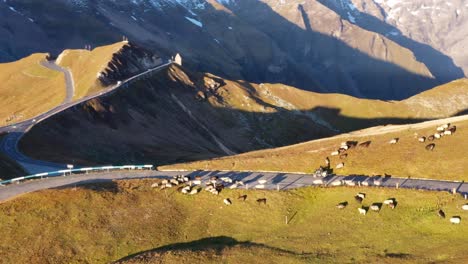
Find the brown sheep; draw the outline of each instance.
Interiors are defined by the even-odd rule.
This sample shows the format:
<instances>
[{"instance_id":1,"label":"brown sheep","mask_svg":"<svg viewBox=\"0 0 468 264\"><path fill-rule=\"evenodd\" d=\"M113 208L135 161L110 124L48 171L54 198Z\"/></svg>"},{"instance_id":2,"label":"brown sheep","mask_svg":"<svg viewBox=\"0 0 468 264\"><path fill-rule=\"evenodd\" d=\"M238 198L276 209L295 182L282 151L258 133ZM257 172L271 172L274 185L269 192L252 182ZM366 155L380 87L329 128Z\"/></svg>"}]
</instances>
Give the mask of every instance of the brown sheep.
<instances>
[{"instance_id":1,"label":"brown sheep","mask_svg":"<svg viewBox=\"0 0 468 264\"><path fill-rule=\"evenodd\" d=\"M361 143L357 146L367 148L370 146L371 142L372 141L368 141Z\"/></svg>"},{"instance_id":2,"label":"brown sheep","mask_svg":"<svg viewBox=\"0 0 468 264\"><path fill-rule=\"evenodd\" d=\"M434 147L435 149L435 144L433 143L429 144L424 148L429 151L433 151Z\"/></svg>"}]
</instances>

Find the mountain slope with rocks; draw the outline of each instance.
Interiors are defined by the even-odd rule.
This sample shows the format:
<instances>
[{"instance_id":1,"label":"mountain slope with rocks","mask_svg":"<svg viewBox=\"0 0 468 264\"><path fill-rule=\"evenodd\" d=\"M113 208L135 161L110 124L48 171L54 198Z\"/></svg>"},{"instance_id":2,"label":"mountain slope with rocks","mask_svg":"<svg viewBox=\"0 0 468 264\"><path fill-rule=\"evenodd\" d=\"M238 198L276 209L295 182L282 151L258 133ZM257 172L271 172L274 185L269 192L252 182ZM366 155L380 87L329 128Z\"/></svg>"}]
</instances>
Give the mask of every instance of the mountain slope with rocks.
<instances>
[{"instance_id":1,"label":"mountain slope with rocks","mask_svg":"<svg viewBox=\"0 0 468 264\"><path fill-rule=\"evenodd\" d=\"M395 27L376 19L363 19L372 15L359 11L363 3L318 0L308 1L247 0L243 1L185 0L92 1L52 0L47 2L35 0L7 0L0 3L0 32L5 38L0 39L0 60L9 61L23 57L37 51L59 53L65 48L80 48L86 45L102 45L119 40L124 36L166 57L173 56L177 51L183 55L185 67L193 71L210 72L227 79L241 79L251 82L281 83L294 86L305 90L321 92L337 92L360 97L383 99L403 99L443 83L463 77L463 72L458 69L444 53L452 47L447 43L447 49L431 46L409 36L402 39L389 33ZM451 29L459 35L463 32L463 22L453 24ZM383 10L375 2L364 4L371 10ZM337 2L351 10L346 12L336 7ZM454 41L452 46L463 46L461 42Z\"/></svg>"}]
</instances>

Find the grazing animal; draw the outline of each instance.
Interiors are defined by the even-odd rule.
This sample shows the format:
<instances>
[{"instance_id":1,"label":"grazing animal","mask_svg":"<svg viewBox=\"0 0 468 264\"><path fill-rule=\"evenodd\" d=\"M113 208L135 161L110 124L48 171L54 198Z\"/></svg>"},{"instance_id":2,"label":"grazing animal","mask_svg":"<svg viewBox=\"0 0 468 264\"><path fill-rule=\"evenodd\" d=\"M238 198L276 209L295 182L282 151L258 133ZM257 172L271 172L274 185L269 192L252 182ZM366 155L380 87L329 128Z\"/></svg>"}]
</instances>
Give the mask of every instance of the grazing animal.
<instances>
[{"instance_id":1,"label":"grazing animal","mask_svg":"<svg viewBox=\"0 0 468 264\"><path fill-rule=\"evenodd\" d=\"M418 141L422 143L424 143L426 141L426 137L423 136L423 137L418 138Z\"/></svg>"},{"instance_id":2,"label":"grazing animal","mask_svg":"<svg viewBox=\"0 0 468 264\"><path fill-rule=\"evenodd\" d=\"M346 153L344 153L339 156L340 159L344 159L347 158L348 154Z\"/></svg>"},{"instance_id":3,"label":"grazing animal","mask_svg":"<svg viewBox=\"0 0 468 264\"><path fill-rule=\"evenodd\" d=\"M330 165L330 159L327 157L326 156L325 162L327 167L331 166Z\"/></svg>"},{"instance_id":4,"label":"grazing animal","mask_svg":"<svg viewBox=\"0 0 468 264\"><path fill-rule=\"evenodd\" d=\"M339 169L344 167L344 163L343 162L339 163L336 167L336 169Z\"/></svg>"},{"instance_id":5,"label":"grazing animal","mask_svg":"<svg viewBox=\"0 0 468 264\"><path fill-rule=\"evenodd\" d=\"M197 193L201 190L199 189L195 188L191 190L189 194L192 195L198 194Z\"/></svg>"},{"instance_id":6,"label":"grazing animal","mask_svg":"<svg viewBox=\"0 0 468 264\"><path fill-rule=\"evenodd\" d=\"M361 193L361 192L356 195L360 197L363 199L367 196L366 195L365 193Z\"/></svg>"},{"instance_id":7,"label":"grazing animal","mask_svg":"<svg viewBox=\"0 0 468 264\"><path fill-rule=\"evenodd\" d=\"M393 209L397 206L396 205L395 203L391 203L390 205L389 203L389 207L392 209Z\"/></svg>"},{"instance_id":8,"label":"grazing animal","mask_svg":"<svg viewBox=\"0 0 468 264\"><path fill-rule=\"evenodd\" d=\"M372 204L370 207L370 208L372 211L376 211L376 212L380 211L380 206L377 204Z\"/></svg>"},{"instance_id":9,"label":"grazing animal","mask_svg":"<svg viewBox=\"0 0 468 264\"><path fill-rule=\"evenodd\" d=\"M358 208L359 213L362 215L366 215L367 211L366 209L362 208Z\"/></svg>"},{"instance_id":10,"label":"grazing animal","mask_svg":"<svg viewBox=\"0 0 468 264\"><path fill-rule=\"evenodd\" d=\"M453 224L460 224L461 221L461 217L458 216L454 216L450 218L450 222Z\"/></svg>"},{"instance_id":11,"label":"grazing animal","mask_svg":"<svg viewBox=\"0 0 468 264\"><path fill-rule=\"evenodd\" d=\"M453 135L456 131L456 126L454 126L450 128L449 130Z\"/></svg>"},{"instance_id":12,"label":"grazing animal","mask_svg":"<svg viewBox=\"0 0 468 264\"><path fill-rule=\"evenodd\" d=\"M348 202L344 201L346 202L343 202L339 203L336 207L339 209L343 209L347 206Z\"/></svg>"},{"instance_id":13,"label":"grazing animal","mask_svg":"<svg viewBox=\"0 0 468 264\"><path fill-rule=\"evenodd\" d=\"M231 178L227 177L223 177L219 179L222 181L228 183L232 183L233 181Z\"/></svg>"},{"instance_id":14,"label":"grazing animal","mask_svg":"<svg viewBox=\"0 0 468 264\"><path fill-rule=\"evenodd\" d=\"M439 126L439 128L438 126L436 130L440 132L442 132L446 129L442 126Z\"/></svg>"},{"instance_id":15,"label":"grazing animal","mask_svg":"<svg viewBox=\"0 0 468 264\"><path fill-rule=\"evenodd\" d=\"M354 197L355 199L358 203L362 203L363 199L363 198L357 195Z\"/></svg>"},{"instance_id":16,"label":"grazing animal","mask_svg":"<svg viewBox=\"0 0 468 264\"><path fill-rule=\"evenodd\" d=\"M224 204L228 205L232 205L232 203L230 199L228 198L227 198L223 200Z\"/></svg>"},{"instance_id":17,"label":"grazing animal","mask_svg":"<svg viewBox=\"0 0 468 264\"><path fill-rule=\"evenodd\" d=\"M468 209L468 204L466 204L461 207L463 211L464 210L467 211Z\"/></svg>"},{"instance_id":18,"label":"grazing animal","mask_svg":"<svg viewBox=\"0 0 468 264\"><path fill-rule=\"evenodd\" d=\"M398 143L399 139L400 138L394 138L388 142L390 143L388 144L394 144Z\"/></svg>"},{"instance_id":19,"label":"grazing animal","mask_svg":"<svg viewBox=\"0 0 468 264\"><path fill-rule=\"evenodd\" d=\"M332 182L331 185L334 186L338 186L342 185L342 181L340 180L336 180Z\"/></svg>"},{"instance_id":20,"label":"grazing animal","mask_svg":"<svg viewBox=\"0 0 468 264\"><path fill-rule=\"evenodd\" d=\"M435 144L433 143L429 144L424 148L429 151L433 151L434 147L435 149Z\"/></svg>"},{"instance_id":21,"label":"grazing animal","mask_svg":"<svg viewBox=\"0 0 468 264\"><path fill-rule=\"evenodd\" d=\"M159 184L157 183L153 183L151 186L151 188L154 188L159 187Z\"/></svg>"},{"instance_id":22,"label":"grazing animal","mask_svg":"<svg viewBox=\"0 0 468 264\"><path fill-rule=\"evenodd\" d=\"M266 198L262 198L255 200L258 202L256 203L262 204L260 203L266 204L267 200Z\"/></svg>"},{"instance_id":23,"label":"grazing animal","mask_svg":"<svg viewBox=\"0 0 468 264\"><path fill-rule=\"evenodd\" d=\"M347 149L343 148L340 147L338 150L338 152L339 154L344 153L345 153Z\"/></svg>"},{"instance_id":24,"label":"grazing animal","mask_svg":"<svg viewBox=\"0 0 468 264\"><path fill-rule=\"evenodd\" d=\"M339 151L333 151L331 154L331 156L335 156L339 155Z\"/></svg>"},{"instance_id":25,"label":"grazing animal","mask_svg":"<svg viewBox=\"0 0 468 264\"><path fill-rule=\"evenodd\" d=\"M433 141L435 139L434 135L430 135L428 138L428 141Z\"/></svg>"},{"instance_id":26,"label":"grazing animal","mask_svg":"<svg viewBox=\"0 0 468 264\"><path fill-rule=\"evenodd\" d=\"M322 179L317 179L313 181L313 184L320 185L318 184L323 184L324 183Z\"/></svg>"},{"instance_id":27,"label":"grazing animal","mask_svg":"<svg viewBox=\"0 0 468 264\"><path fill-rule=\"evenodd\" d=\"M357 146L361 147L368 148L370 145L372 141L367 141L362 143L361 143Z\"/></svg>"},{"instance_id":28,"label":"grazing animal","mask_svg":"<svg viewBox=\"0 0 468 264\"><path fill-rule=\"evenodd\" d=\"M446 135L450 135L453 133L449 130L446 130L446 132L445 130L443 134Z\"/></svg>"},{"instance_id":29,"label":"grazing animal","mask_svg":"<svg viewBox=\"0 0 468 264\"><path fill-rule=\"evenodd\" d=\"M442 136L443 135L439 133L435 133L434 136L435 139L440 139Z\"/></svg>"},{"instance_id":30,"label":"grazing animal","mask_svg":"<svg viewBox=\"0 0 468 264\"><path fill-rule=\"evenodd\" d=\"M450 124L451 123L448 123L441 126L443 127L441 128L445 129L449 128Z\"/></svg>"},{"instance_id":31,"label":"grazing animal","mask_svg":"<svg viewBox=\"0 0 468 264\"><path fill-rule=\"evenodd\" d=\"M346 144L347 146L348 144L349 148L353 148L357 146L358 142L359 141L347 141Z\"/></svg>"},{"instance_id":32,"label":"grazing animal","mask_svg":"<svg viewBox=\"0 0 468 264\"><path fill-rule=\"evenodd\" d=\"M197 185L201 185L201 180L194 180L193 179L192 184Z\"/></svg>"},{"instance_id":33,"label":"grazing animal","mask_svg":"<svg viewBox=\"0 0 468 264\"><path fill-rule=\"evenodd\" d=\"M241 195L237 198L240 200L245 201L247 199L247 195Z\"/></svg>"},{"instance_id":34,"label":"grazing animal","mask_svg":"<svg viewBox=\"0 0 468 264\"><path fill-rule=\"evenodd\" d=\"M447 217L446 216L443 210L440 209L438 212L439 217L443 218Z\"/></svg>"},{"instance_id":35,"label":"grazing animal","mask_svg":"<svg viewBox=\"0 0 468 264\"><path fill-rule=\"evenodd\" d=\"M394 203L394 200L392 199L388 199L384 201L383 204L389 205Z\"/></svg>"},{"instance_id":36,"label":"grazing animal","mask_svg":"<svg viewBox=\"0 0 468 264\"><path fill-rule=\"evenodd\" d=\"M345 144L346 145L342 145L341 144L340 149L348 150L349 148L349 146Z\"/></svg>"}]
</instances>

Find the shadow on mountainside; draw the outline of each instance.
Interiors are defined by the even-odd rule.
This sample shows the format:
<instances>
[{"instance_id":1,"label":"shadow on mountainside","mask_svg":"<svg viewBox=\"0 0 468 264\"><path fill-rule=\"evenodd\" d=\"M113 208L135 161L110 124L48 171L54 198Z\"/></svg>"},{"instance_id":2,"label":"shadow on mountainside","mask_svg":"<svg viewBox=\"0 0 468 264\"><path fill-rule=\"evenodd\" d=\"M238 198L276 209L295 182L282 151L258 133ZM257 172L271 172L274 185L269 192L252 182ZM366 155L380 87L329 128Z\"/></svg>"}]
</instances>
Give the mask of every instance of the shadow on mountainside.
<instances>
[{"instance_id":1,"label":"shadow on mountainside","mask_svg":"<svg viewBox=\"0 0 468 264\"><path fill-rule=\"evenodd\" d=\"M452 59L448 56L428 45L414 40L401 34L401 32L395 27L373 16L355 9L354 12L358 12L354 22L350 20L343 10L329 0L317 0L321 3L341 16L341 18L357 25L362 28L382 35L395 42L401 46L411 50L418 60L426 65L433 75L440 83L444 83L464 77L464 73L462 69L456 66ZM399 32L395 35L389 33L391 32Z\"/></svg>"},{"instance_id":2,"label":"shadow on mountainside","mask_svg":"<svg viewBox=\"0 0 468 264\"><path fill-rule=\"evenodd\" d=\"M256 82L261 81L285 83L306 90L342 93L362 97L378 99L390 99L394 100L407 98L435 86L440 83L432 78L408 71L395 64L372 57L350 46L338 39L313 30L309 19L302 5L298 5L298 12L304 22L305 30L280 15L263 2L254 0L244 0L239 7L233 6L231 10L239 17L246 20L250 25L267 34L288 58L288 66L295 65L301 68L299 72L307 76L303 81L297 78L272 80L271 78L258 79L245 73L246 80ZM284 78L288 78L288 71L279 73ZM319 87L310 86L315 82L319 82ZM247 6L251 8L241 8ZM268 65L264 65L265 70Z\"/></svg>"},{"instance_id":3,"label":"shadow on mountainside","mask_svg":"<svg viewBox=\"0 0 468 264\"><path fill-rule=\"evenodd\" d=\"M273 253L288 255L304 258L318 256L317 254L305 253L298 253L291 251L265 245L265 244L256 243L248 241L239 241L231 237L223 236L219 236L217 237L203 238L196 241L176 243L141 252L136 253L116 261L115 263L124 263L128 261L136 261L146 259L157 258L166 253L175 251L186 252L205 252L220 256L223 255L223 250L235 247L241 249L250 249L252 250L265 249Z\"/></svg>"},{"instance_id":4,"label":"shadow on mountainside","mask_svg":"<svg viewBox=\"0 0 468 264\"><path fill-rule=\"evenodd\" d=\"M274 105L265 101L251 84L239 81L221 91L194 84L199 82L198 75L187 71L183 71L178 67L172 67L151 77L134 83L130 89L126 88L115 90L112 94L82 103L37 124L20 141L19 148L26 154L36 159L52 161L67 164L74 160L73 164L90 166L100 164L147 163L161 165L208 159L227 155L216 141L218 141L235 153L241 153L268 148L285 146L378 125L418 123L430 119L388 117L374 118L361 118L344 115L341 109L321 106L306 110L288 109L284 102L279 101ZM248 100L241 99L243 104L255 101L255 110L249 111L237 109L232 105L225 105L225 93L229 93L233 89L238 89L242 93L248 93ZM202 92L204 98L199 98Z\"/></svg>"},{"instance_id":5,"label":"shadow on mountainside","mask_svg":"<svg viewBox=\"0 0 468 264\"><path fill-rule=\"evenodd\" d=\"M130 7L123 3L110 3L91 0L88 7L76 10L59 0L54 0L48 4L35 3L33 8L28 2L11 4L18 10L35 17L36 22L30 26L42 33L44 39L51 38L50 43L34 42L35 48L27 42L27 51L51 51L55 54L65 48L78 48L88 44L97 45L119 40L123 34L143 46L148 47L167 57L178 52L182 53L185 65L189 65L193 69L211 72L230 79L243 79L253 82L283 83L307 90L322 92L338 92L367 98L390 99L403 99L435 86L440 83L426 76L418 75L389 62L377 59L353 48L336 38L314 31L309 22L304 29L282 17L262 1L252 0L245 0L231 6L235 16L212 6L207 2L205 10L196 10L197 16L204 23L202 28L195 26L184 17L194 16L181 6L167 7L163 12L146 12L134 14L145 22L135 21L127 16L120 16L122 11ZM307 22L304 9L299 4L297 14ZM12 32L22 31L20 25L12 24ZM23 48L18 50L15 55L24 54ZM232 22L234 28L226 31ZM76 21L71 24L63 21ZM53 11L48 7L54 6Z\"/></svg>"}]
</instances>

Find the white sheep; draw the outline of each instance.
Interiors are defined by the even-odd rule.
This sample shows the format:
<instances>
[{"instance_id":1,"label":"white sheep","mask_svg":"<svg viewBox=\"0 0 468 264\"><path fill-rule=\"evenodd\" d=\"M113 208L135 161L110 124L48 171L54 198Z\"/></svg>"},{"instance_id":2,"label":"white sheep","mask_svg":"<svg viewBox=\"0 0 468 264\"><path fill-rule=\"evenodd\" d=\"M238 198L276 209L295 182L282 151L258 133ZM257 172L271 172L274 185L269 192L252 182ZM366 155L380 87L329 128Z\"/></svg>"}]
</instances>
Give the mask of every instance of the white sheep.
<instances>
[{"instance_id":1,"label":"white sheep","mask_svg":"<svg viewBox=\"0 0 468 264\"><path fill-rule=\"evenodd\" d=\"M258 183L260 184L264 184L268 181L266 180L258 180Z\"/></svg>"},{"instance_id":2,"label":"white sheep","mask_svg":"<svg viewBox=\"0 0 468 264\"><path fill-rule=\"evenodd\" d=\"M442 126L439 126L439 128L438 126L436 130L440 132L442 132L446 129Z\"/></svg>"},{"instance_id":3,"label":"white sheep","mask_svg":"<svg viewBox=\"0 0 468 264\"><path fill-rule=\"evenodd\" d=\"M345 180L344 183L348 186L355 186L356 185L354 181L352 180Z\"/></svg>"},{"instance_id":4,"label":"white sheep","mask_svg":"<svg viewBox=\"0 0 468 264\"><path fill-rule=\"evenodd\" d=\"M374 204L373 203L370 207L371 210L374 211L379 211L380 209L380 207L378 205Z\"/></svg>"},{"instance_id":5,"label":"white sheep","mask_svg":"<svg viewBox=\"0 0 468 264\"><path fill-rule=\"evenodd\" d=\"M394 202L394 200L392 199L388 199L384 201L383 204L388 205L395 203Z\"/></svg>"},{"instance_id":6,"label":"white sheep","mask_svg":"<svg viewBox=\"0 0 468 264\"><path fill-rule=\"evenodd\" d=\"M463 205L462 208L461 206L462 210L467 210L468 212L468 204Z\"/></svg>"},{"instance_id":7,"label":"white sheep","mask_svg":"<svg viewBox=\"0 0 468 264\"><path fill-rule=\"evenodd\" d=\"M362 215L366 215L367 212L366 209L362 208L358 208L359 213Z\"/></svg>"},{"instance_id":8,"label":"white sheep","mask_svg":"<svg viewBox=\"0 0 468 264\"><path fill-rule=\"evenodd\" d=\"M398 143L399 139L400 138L394 138L388 142L390 143L388 144L394 144Z\"/></svg>"},{"instance_id":9,"label":"white sheep","mask_svg":"<svg viewBox=\"0 0 468 264\"><path fill-rule=\"evenodd\" d=\"M231 178L227 177L223 177L219 179L221 179L221 181L228 183L232 183L233 181Z\"/></svg>"},{"instance_id":10,"label":"white sheep","mask_svg":"<svg viewBox=\"0 0 468 264\"><path fill-rule=\"evenodd\" d=\"M194 180L191 182L195 185L201 185L201 180Z\"/></svg>"},{"instance_id":11,"label":"white sheep","mask_svg":"<svg viewBox=\"0 0 468 264\"><path fill-rule=\"evenodd\" d=\"M159 187L159 184L157 183L153 183L151 186L151 188L154 188Z\"/></svg>"},{"instance_id":12,"label":"white sheep","mask_svg":"<svg viewBox=\"0 0 468 264\"><path fill-rule=\"evenodd\" d=\"M363 200L366 196L366 194L365 193L358 193L357 196L361 197Z\"/></svg>"},{"instance_id":13,"label":"white sheep","mask_svg":"<svg viewBox=\"0 0 468 264\"><path fill-rule=\"evenodd\" d=\"M434 136L434 138L439 139L441 138L443 134L439 133L435 133Z\"/></svg>"},{"instance_id":14,"label":"white sheep","mask_svg":"<svg viewBox=\"0 0 468 264\"><path fill-rule=\"evenodd\" d=\"M426 141L426 137L423 136L423 137L418 138L418 141L422 143L424 143Z\"/></svg>"},{"instance_id":15,"label":"white sheep","mask_svg":"<svg viewBox=\"0 0 468 264\"><path fill-rule=\"evenodd\" d=\"M331 156L335 156L339 155L339 151L333 151L331 154Z\"/></svg>"},{"instance_id":16,"label":"white sheep","mask_svg":"<svg viewBox=\"0 0 468 264\"><path fill-rule=\"evenodd\" d=\"M317 179L313 181L313 184L318 185L323 184L324 183L322 179Z\"/></svg>"},{"instance_id":17,"label":"white sheep","mask_svg":"<svg viewBox=\"0 0 468 264\"><path fill-rule=\"evenodd\" d=\"M197 194L199 191L199 189L198 189L194 188L196 189L191 190L189 194L192 195Z\"/></svg>"},{"instance_id":18,"label":"white sheep","mask_svg":"<svg viewBox=\"0 0 468 264\"><path fill-rule=\"evenodd\" d=\"M228 198L227 198L223 200L224 204L228 205L232 205L232 203L230 199Z\"/></svg>"},{"instance_id":19,"label":"white sheep","mask_svg":"<svg viewBox=\"0 0 468 264\"><path fill-rule=\"evenodd\" d=\"M334 186L341 186L342 185L342 181L340 180L336 180L332 182L331 185Z\"/></svg>"},{"instance_id":20,"label":"white sheep","mask_svg":"<svg viewBox=\"0 0 468 264\"><path fill-rule=\"evenodd\" d=\"M442 125L443 130L444 129L447 129L450 125L450 123L449 123Z\"/></svg>"},{"instance_id":21,"label":"white sheep","mask_svg":"<svg viewBox=\"0 0 468 264\"><path fill-rule=\"evenodd\" d=\"M462 219L458 216L453 216L455 217L450 218L450 222L453 224L460 224L461 220Z\"/></svg>"},{"instance_id":22,"label":"white sheep","mask_svg":"<svg viewBox=\"0 0 468 264\"><path fill-rule=\"evenodd\" d=\"M449 130L445 130L447 131L444 131L444 135L450 135L453 133Z\"/></svg>"},{"instance_id":23,"label":"white sheep","mask_svg":"<svg viewBox=\"0 0 468 264\"><path fill-rule=\"evenodd\" d=\"M344 167L344 163L342 162L343 163L339 163L336 167L336 169L340 169Z\"/></svg>"}]
</instances>

